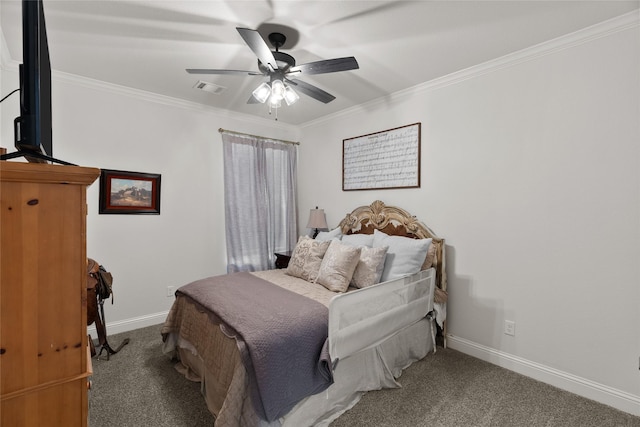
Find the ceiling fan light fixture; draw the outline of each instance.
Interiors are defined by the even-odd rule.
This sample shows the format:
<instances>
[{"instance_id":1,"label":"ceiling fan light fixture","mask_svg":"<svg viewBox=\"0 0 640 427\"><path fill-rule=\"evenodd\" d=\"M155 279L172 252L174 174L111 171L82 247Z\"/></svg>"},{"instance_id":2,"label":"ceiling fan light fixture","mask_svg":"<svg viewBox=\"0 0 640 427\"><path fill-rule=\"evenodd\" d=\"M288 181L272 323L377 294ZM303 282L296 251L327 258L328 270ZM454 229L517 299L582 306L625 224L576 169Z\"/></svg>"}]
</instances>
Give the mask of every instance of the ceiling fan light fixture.
<instances>
[{"instance_id":1,"label":"ceiling fan light fixture","mask_svg":"<svg viewBox=\"0 0 640 427\"><path fill-rule=\"evenodd\" d=\"M272 98L276 98L281 100L284 96L285 92L285 88L284 84L281 80L277 80L277 79L272 81L271 86L271 96Z\"/></svg>"},{"instance_id":2,"label":"ceiling fan light fixture","mask_svg":"<svg viewBox=\"0 0 640 427\"><path fill-rule=\"evenodd\" d=\"M259 72L227 69L185 69L190 74L209 74L263 76L269 78L269 83L264 82L252 92L252 96L247 100L247 104L262 103L269 104L269 114L275 108L277 121L277 109L281 106L283 98L288 107L299 100L299 94L290 87L284 84L284 81L290 82L300 92L316 100L326 104L334 100L335 96L313 85L300 80L292 81L292 77L340 72L359 69L359 65L354 56L322 60L297 65L294 57L278 50L285 46L286 36L279 32L271 32L268 38L276 51L272 51L258 31L247 28L236 27L236 29L246 44L256 56Z\"/></svg>"},{"instance_id":3,"label":"ceiling fan light fixture","mask_svg":"<svg viewBox=\"0 0 640 427\"><path fill-rule=\"evenodd\" d=\"M255 89L252 93L255 99L261 103L265 103L269 97L271 93L271 88L268 83L264 82L262 84Z\"/></svg>"},{"instance_id":4,"label":"ceiling fan light fixture","mask_svg":"<svg viewBox=\"0 0 640 427\"><path fill-rule=\"evenodd\" d=\"M269 107L277 110L277 108L280 108L282 104L282 99L281 97L277 97L271 96L269 99Z\"/></svg>"},{"instance_id":5,"label":"ceiling fan light fixture","mask_svg":"<svg viewBox=\"0 0 640 427\"><path fill-rule=\"evenodd\" d=\"M289 106L293 104L298 101L300 97L299 96L290 86L286 86L285 88L284 99L287 105Z\"/></svg>"}]
</instances>

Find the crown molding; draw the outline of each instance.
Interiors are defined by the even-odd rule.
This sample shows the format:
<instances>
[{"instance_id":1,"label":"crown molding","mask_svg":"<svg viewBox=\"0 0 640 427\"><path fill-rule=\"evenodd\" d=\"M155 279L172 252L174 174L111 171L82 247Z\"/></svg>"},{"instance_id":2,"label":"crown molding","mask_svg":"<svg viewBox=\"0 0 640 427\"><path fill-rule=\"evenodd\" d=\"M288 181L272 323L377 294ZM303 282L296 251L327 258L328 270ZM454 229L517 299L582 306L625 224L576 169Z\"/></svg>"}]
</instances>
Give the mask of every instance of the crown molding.
<instances>
[{"instance_id":1,"label":"crown molding","mask_svg":"<svg viewBox=\"0 0 640 427\"><path fill-rule=\"evenodd\" d=\"M53 70L52 73L52 79L62 82L122 96L127 96L136 99L177 108L185 109L193 111L209 113L224 117L231 117L235 119L240 119L244 122L250 122L264 126L266 124L271 127L289 130L297 127L280 122L274 122L271 120L246 114L234 112L227 110L189 101L142 90L67 73Z\"/></svg>"},{"instance_id":2,"label":"crown molding","mask_svg":"<svg viewBox=\"0 0 640 427\"><path fill-rule=\"evenodd\" d=\"M530 61L584 44L638 26L640 22L640 11L638 10L620 16L550 40L477 65L422 84L409 89L405 92L415 93L415 91L430 90L458 83L462 81ZM402 93L398 91L398 95L407 95Z\"/></svg>"},{"instance_id":3,"label":"crown molding","mask_svg":"<svg viewBox=\"0 0 640 427\"><path fill-rule=\"evenodd\" d=\"M506 68L559 52L597 39L640 26L640 10L636 10L585 28L497 58L414 86L374 100L301 124L300 128L315 125L363 110L369 110L381 106L388 105L390 101L396 102L421 92L430 91L455 84Z\"/></svg>"},{"instance_id":4,"label":"crown molding","mask_svg":"<svg viewBox=\"0 0 640 427\"><path fill-rule=\"evenodd\" d=\"M242 118L242 120L262 125L266 124L284 129L298 129L332 120L352 113L386 104L391 100L397 101L420 92L433 90L455 84L509 67L536 59L632 28L640 26L640 10L636 10L574 32L503 56L417 85L371 101L295 126L281 123L274 124L271 120L240 113L232 113L227 110L114 84L59 71L52 70L52 79L85 87L165 105L195 111L212 113L224 117ZM10 58L3 34L0 27L0 69L17 72L18 62Z\"/></svg>"},{"instance_id":5,"label":"crown molding","mask_svg":"<svg viewBox=\"0 0 640 427\"><path fill-rule=\"evenodd\" d=\"M271 120L246 114L239 113L202 104L171 97L129 87L102 81L69 73L58 71L54 69L52 72L52 81L56 81L86 88L129 97L148 102L194 111L214 114L223 117L228 117L263 126L266 125L273 128L285 130L297 129L298 127L281 122L275 122ZM13 72L18 73L19 63L3 54L1 60L0 66L3 71Z\"/></svg>"}]
</instances>

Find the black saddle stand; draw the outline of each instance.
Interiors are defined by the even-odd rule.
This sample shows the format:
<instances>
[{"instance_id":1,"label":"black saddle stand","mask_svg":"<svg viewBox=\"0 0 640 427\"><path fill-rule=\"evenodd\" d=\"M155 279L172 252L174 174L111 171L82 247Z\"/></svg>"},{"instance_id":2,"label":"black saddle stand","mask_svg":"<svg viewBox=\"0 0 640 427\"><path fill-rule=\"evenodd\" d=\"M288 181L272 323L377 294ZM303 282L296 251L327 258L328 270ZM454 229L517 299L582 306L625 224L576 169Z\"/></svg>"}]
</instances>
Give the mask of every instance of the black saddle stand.
<instances>
[{"instance_id":1,"label":"black saddle stand","mask_svg":"<svg viewBox=\"0 0 640 427\"><path fill-rule=\"evenodd\" d=\"M115 350L111 348L108 342L101 346L99 352L97 352L97 357L99 360L101 355L105 350L106 352L106 358L107 362L110 358L110 355L118 353L122 348L130 342L130 341L129 337L123 340L123 341Z\"/></svg>"},{"instance_id":2,"label":"black saddle stand","mask_svg":"<svg viewBox=\"0 0 640 427\"><path fill-rule=\"evenodd\" d=\"M122 348L130 342L129 338L124 339L120 345L116 349L112 349L107 340L106 333L106 323L104 313L104 309L103 305L105 300L100 299L98 303L100 307L100 314L102 318L103 325L105 325L105 343L99 347L100 349L96 356L99 360L103 351L106 351L106 358L107 362L110 358L110 355L118 353Z\"/></svg>"}]
</instances>

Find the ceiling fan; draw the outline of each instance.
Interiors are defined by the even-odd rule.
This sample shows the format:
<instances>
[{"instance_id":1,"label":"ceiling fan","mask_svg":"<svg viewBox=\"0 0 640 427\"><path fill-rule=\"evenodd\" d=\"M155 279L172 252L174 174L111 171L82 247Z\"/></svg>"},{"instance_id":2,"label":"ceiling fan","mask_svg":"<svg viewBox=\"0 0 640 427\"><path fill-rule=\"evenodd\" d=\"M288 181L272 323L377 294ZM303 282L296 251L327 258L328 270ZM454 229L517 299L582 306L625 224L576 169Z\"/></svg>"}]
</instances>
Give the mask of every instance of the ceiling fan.
<instances>
[{"instance_id":1,"label":"ceiling fan","mask_svg":"<svg viewBox=\"0 0 640 427\"><path fill-rule=\"evenodd\" d=\"M258 59L258 71L229 70L213 69L186 69L187 73L194 74L254 75L269 76L269 83L264 82L257 88L253 92L247 103L265 103L268 99L270 108L279 108L283 99L289 106L300 98L291 86L300 92L323 103L330 103L336 97L313 85L297 79L298 76L305 75L321 74L358 69L359 65L354 57L347 57L318 61L297 65L294 58L290 55L279 51L280 47L284 45L286 38L282 33L274 32L269 34L268 38L276 51L271 50L263 39L258 31L250 29L237 27L237 30L251 50L255 53Z\"/></svg>"}]
</instances>

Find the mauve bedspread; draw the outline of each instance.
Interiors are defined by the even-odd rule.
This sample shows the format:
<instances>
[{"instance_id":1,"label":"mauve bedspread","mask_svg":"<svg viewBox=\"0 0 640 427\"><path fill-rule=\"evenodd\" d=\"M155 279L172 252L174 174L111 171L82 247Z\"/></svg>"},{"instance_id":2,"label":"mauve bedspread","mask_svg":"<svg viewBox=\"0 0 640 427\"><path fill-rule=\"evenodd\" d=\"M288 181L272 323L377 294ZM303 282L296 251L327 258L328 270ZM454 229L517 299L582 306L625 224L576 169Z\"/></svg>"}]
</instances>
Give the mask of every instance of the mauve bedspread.
<instances>
[{"instance_id":1,"label":"mauve bedspread","mask_svg":"<svg viewBox=\"0 0 640 427\"><path fill-rule=\"evenodd\" d=\"M273 284L249 273L235 273L230 275L212 277L193 282L180 288L177 293L185 296L206 309L223 327L226 334L235 338L250 379L251 396L256 412L267 421L273 421L284 415L304 397L324 391L332 382L329 356L326 343L328 331L328 308L322 304Z\"/></svg>"}]
</instances>

